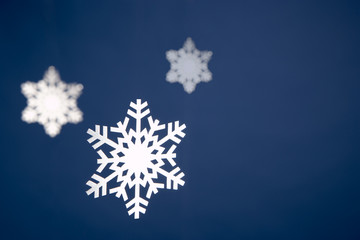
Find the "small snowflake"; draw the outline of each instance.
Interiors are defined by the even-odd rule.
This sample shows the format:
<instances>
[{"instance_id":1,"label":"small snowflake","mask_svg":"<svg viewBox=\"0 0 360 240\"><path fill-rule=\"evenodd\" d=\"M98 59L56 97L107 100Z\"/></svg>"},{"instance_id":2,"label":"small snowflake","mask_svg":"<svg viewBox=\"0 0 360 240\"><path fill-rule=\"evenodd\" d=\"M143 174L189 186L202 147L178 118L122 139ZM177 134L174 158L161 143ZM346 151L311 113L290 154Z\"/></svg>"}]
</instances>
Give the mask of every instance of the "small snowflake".
<instances>
[{"instance_id":1,"label":"small snowflake","mask_svg":"<svg viewBox=\"0 0 360 240\"><path fill-rule=\"evenodd\" d=\"M212 55L212 51L200 51L196 48L194 43L191 38L187 38L182 49L177 50L170 50L166 52L166 56L171 65L171 69L169 71L166 76L166 80L171 83L178 82L183 84L184 89L187 93L191 93L195 90L196 84L200 83L201 81L205 82L209 82L212 78L212 74L208 69L208 63Z\"/></svg>"},{"instance_id":2,"label":"small snowflake","mask_svg":"<svg viewBox=\"0 0 360 240\"><path fill-rule=\"evenodd\" d=\"M108 153L112 156L107 155L101 150L96 151L100 157L97 162L100 166L96 169L99 174L107 167L112 171L108 176L102 177L97 174L92 175L92 179L86 183L90 188L86 193L89 195L94 194L95 199L108 193L113 194L118 198L122 197L125 202L128 200L128 196L130 189L134 189L126 206L129 215L134 214L135 219L139 218L140 213L145 214L145 208L148 204L147 200L141 196L141 188L146 192L146 198L150 199L151 195L157 193L159 189L164 188L164 183L158 178L161 174L166 180L165 188L177 190L179 185L183 186L185 182L181 179L184 175L174 161L176 145L172 144L170 148L168 147L171 141L178 145L186 134L182 131L186 128L185 124L179 125L179 121L167 124L167 135L161 138L157 135L159 131L165 129L165 124L159 124L159 121L148 116L146 120L144 119L151 111L146 108L148 104L138 99L135 103L131 102L130 106L133 110L129 109L127 113L136 123L135 130L128 126L130 118L126 117L123 122L119 121L116 127L110 127L110 132L117 133L117 137L115 141L108 138L108 126L102 126L102 135L100 126L96 124L94 130L88 129L87 133L92 136L87 140L95 150L105 144L113 150ZM116 180L116 186L112 187L108 190L108 183L112 180ZM149 128L142 127L142 123L146 124ZM167 169L171 168L170 172L163 168Z\"/></svg>"},{"instance_id":3,"label":"small snowflake","mask_svg":"<svg viewBox=\"0 0 360 240\"><path fill-rule=\"evenodd\" d=\"M28 123L32 123L37 122L43 125L46 133L52 137L55 137L61 131L61 126L67 123L77 123L82 121L82 112L78 109L76 101L84 87L80 84L67 84L61 81L59 74L53 66L50 66L44 75L44 78L37 83L27 81L21 85L21 89L27 100L28 106L22 111L22 120Z\"/></svg>"}]
</instances>

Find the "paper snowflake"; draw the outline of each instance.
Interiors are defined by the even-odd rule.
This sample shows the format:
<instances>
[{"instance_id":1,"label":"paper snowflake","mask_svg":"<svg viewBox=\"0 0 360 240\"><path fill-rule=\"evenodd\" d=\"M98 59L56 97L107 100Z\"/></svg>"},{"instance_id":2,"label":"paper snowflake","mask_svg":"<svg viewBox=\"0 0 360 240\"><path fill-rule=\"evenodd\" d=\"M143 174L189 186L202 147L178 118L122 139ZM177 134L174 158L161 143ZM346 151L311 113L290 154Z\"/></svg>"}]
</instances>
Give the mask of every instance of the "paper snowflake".
<instances>
[{"instance_id":1,"label":"paper snowflake","mask_svg":"<svg viewBox=\"0 0 360 240\"><path fill-rule=\"evenodd\" d=\"M133 110L129 109L127 113L135 123L135 130L129 126L129 118L126 116L123 122L119 121L116 127L111 127L109 132L116 133L117 137L116 140L111 140L108 136L108 126L102 126L102 133L99 125L95 125L95 130L88 129L87 133L92 136L88 140L94 149L104 146L112 148L108 155L101 150L96 151L100 157L97 162L100 166L96 169L99 174L107 167L112 171L105 178L97 174L92 175L92 179L86 183L91 188L86 192L88 195L93 194L95 198L109 194L114 194L118 198L122 197L125 202L128 200L128 194L131 194L130 199L126 204L129 216L133 214L135 219L139 218L140 213L145 214L145 208L148 204L147 200L141 196L141 189L146 192L146 198L150 199L151 195L157 193L159 189L164 188L164 182L167 189L172 189L177 190L179 185L183 186L185 182L181 179L184 175L176 165L175 161L176 153L173 153L177 146L173 143L179 144L185 135L183 131L186 127L185 124L179 125L178 121L167 124L167 134L161 138L158 134L163 132L159 130L162 130L166 128L165 124L159 124L159 120L155 120L149 115L150 110L146 108L148 104L138 99L135 103L131 102L130 106ZM115 186L109 188L110 180ZM142 124L146 124L148 128L142 126Z\"/></svg>"},{"instance_id":2,"label":"paper snowflake","mask_svg":"<svg viewBox=\"0 0 360 240\"><path fill-rule=\"evenodd\" d=\"M82 112L78 109L76 100L82 92L83 86L80 84L67 84L61 81L59 74L53 66L50 66L44 75L43 79L36 83L27 81L21 85L21 89L27 100L28 106L22 111L22 120L28 123L32 123L37 122L43 125L46 133L52 137L55 137L60 131L63 124L70 123L77 123L82 121Z\"/></svg>"},{"instance_id":3,"label":"paper snowflake","mask_svg":"<svg viewBox=\"0 0 360 240\"><path fill-rule=\"evenodd\" d=\"M196 48L194 43L191 38L187 38L182 49L177 50L170 50L166 52L166 56L171 65L171 69L169 71L166 76L166 80L171 83L178 82L183 84L184 89L188 94L192 93L195 89L197 83L204 82L208 82L212 79L212 75L208 68L208 63L212 55L212 51L200 51Z\"/></svg>"}]
</instances>

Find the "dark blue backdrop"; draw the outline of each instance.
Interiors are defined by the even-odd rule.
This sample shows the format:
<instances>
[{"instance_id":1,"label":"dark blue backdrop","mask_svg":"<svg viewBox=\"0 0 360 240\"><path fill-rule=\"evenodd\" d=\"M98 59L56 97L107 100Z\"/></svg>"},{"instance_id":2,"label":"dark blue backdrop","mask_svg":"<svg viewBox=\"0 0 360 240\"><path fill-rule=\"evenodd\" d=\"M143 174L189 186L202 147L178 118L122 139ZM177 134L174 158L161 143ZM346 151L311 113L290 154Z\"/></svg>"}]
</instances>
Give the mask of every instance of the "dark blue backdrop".
<instances>
[{"instance_id":1,"label":"dark blue backdrop","mask_svg":"<svg viewBox=\"0 0 360 240\"><path fill-rule=\"evenodd\" d=\"M360 5L358 1L208 1L204 0L160 1L1 1L0 6L0 176L1 185L0 206L0 239L276 239L360 239L360 147L360 47ZM147 100L153 116L164 122L179 120L187 124L186 137L177 149L177 163L185 173L186 184L177 191L163 190L152 198L145 214L137 221L128 216L123 200L110 195L96 199L86 195L86 183L96 169L97 154L86 141L88 136L85 132L96 124L113 125L124 118L129 103L137 98ZM82 83L85 88L77 103L84 114L84 121L77 125L69 124L63 127L60 135L53 139L45 134L40 124L27 124L19 119L27 101L20 91L20 83L27 81L39 81L49 65L55 65L64 81ZM169 67L164 53L170 49L179 49L190 35L199 50L212 50L214 54L208 66L214 77L211 82L199 84L194 94L188 95L179 84L170 84L164 80Z\"/></svg>"}]
</instances>

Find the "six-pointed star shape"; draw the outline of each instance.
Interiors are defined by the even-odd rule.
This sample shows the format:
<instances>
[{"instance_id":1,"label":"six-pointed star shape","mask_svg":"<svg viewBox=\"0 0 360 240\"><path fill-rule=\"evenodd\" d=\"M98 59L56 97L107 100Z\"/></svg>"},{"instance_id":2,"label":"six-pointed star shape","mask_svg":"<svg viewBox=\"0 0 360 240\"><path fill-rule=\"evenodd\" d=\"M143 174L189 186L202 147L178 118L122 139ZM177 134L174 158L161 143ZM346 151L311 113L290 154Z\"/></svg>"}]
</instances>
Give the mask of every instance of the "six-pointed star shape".
<instances>
[{"instance_id":1,"label":"six-pointed star shape","mask_svg":"<svg viewBox=\"0 0 360 240\"><path fill-rule=\"evenodd\" d=\"M170 50L166 52L166 56L171 65L171 69L169 71L166 76L166 80L171 83L178 82L183 84L184 89L188 94L192 93L195 89L196 85L201 82L208 82L212 79L212 75L208 68L208 63L212 55L212 51L200 51L196 48L194 43L191 38L187 38L182 49L177 50Z\"/></svg>"},{"instance_id":2,"label":"six-pointed star shape","mask_svg":"<svg viewBox=\"0 0 360 240\"><path fill-rule=\"evenodd\" d=\"M44 78L37 83L27 81L21 85L21 89L27 100L28 106L22 111L22 120L28 123L32 123L37 122L43 125L46 133L52 137L55 137L61 131L61 126L67 123L77 123L82 121L82 112L78 109L76 100L82 92L83 86L80 84L67 84L61 81L59 74L53 66L50 66L44 75Z\"/></svg>"}]
</instances>

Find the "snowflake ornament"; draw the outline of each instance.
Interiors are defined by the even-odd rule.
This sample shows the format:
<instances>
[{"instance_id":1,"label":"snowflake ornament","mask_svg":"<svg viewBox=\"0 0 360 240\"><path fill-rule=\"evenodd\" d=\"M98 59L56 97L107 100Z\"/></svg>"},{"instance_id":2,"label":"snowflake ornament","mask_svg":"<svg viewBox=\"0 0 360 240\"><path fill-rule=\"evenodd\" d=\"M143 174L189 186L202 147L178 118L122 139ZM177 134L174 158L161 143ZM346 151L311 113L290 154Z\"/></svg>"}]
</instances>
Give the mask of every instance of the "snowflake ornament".
<instances>
[{"instance_id":1,"label":"snowflake ornament","mask_svg":"<svg viewBox=\"0 0 360 240\"><path fill-rule=\"evenodd\" d=\"M197 83L204 82L208 82L212 79L212 75L208 68L208 63L212 55L212 51L200 51L196 48L194 43L191 38L187 38L182 49L177 50L170 50L166 52L166 56L171 65L171 69L169 71L166 76L166 80L171 83L178 82L183 84L184 89L188 94L192 93L195 89Z\"/></svg>"},{"instance_id":2,"label":"snowflake ornament","mask_svg":"<svg viewBox=\"0 0 360 240\"><path fill-rule=\"evenodd\" d=\"M52 137L54 137L59 134L62 126L67 123L77 123L82 121L82 112L78 109L76 100L82 92L83 86L80 84L67 84L62 81L61 80L59 75L54 66L50 66L44 75L43 79L36 83L27 81L21 85L21 89L27 100L28 106L22 111L22 120L28 123L32 123L37 122L43 125L46 133Z\"/></svg>"},{"instance_id":3,"label":"snowflake ornament","mask_svg":"<svg viewBox=\"0 0 360 240\"><path fill-rule=\"evenodd\" d=\"M130 102L130 108L127 113L133 120L135 124L135 129L131 128L129 124L130 119L126 116L123 122L119 121L116 127L110 127L110 132L117 134L116 140L111 140L108 136L108 126L102 126L102 132L99 125L95 125L95 130L88 129L87 133L91 136L88 141L95 150L101 147L111 148L108 155L101 150L96 151L100 157L97 162L100 165L96 171L101 174L107 166L110 171L109 175L103 177L97 174L92 175L92 179L86 183L91 188L86 192L88 196L93 193L95 198L109 194L114 194L118 198L122 197L125 202L130 198L130 200L125 204L129 215L133 214L135 219L139 218L140 213L145 214L146 208L148 201L141 195L141 190L146 191L146 198L148 199L160 189L164 188L177 190L179 185L183 186L185 182L183 179L184 174L176 164L174 160L176 156L175 150L177 146L173 143L179 144L185 135L184 130L186 128L185 124L179 125L179 121L167 124L167 133L164 137L159 137L158 133L163 133L166 126L150 116L147 102L142 102L141 99L137 99L136 103ZM115 186L109 187L111 180ZM142 124L146 124L145 128Z\"/></svg>"}]
</instances>

